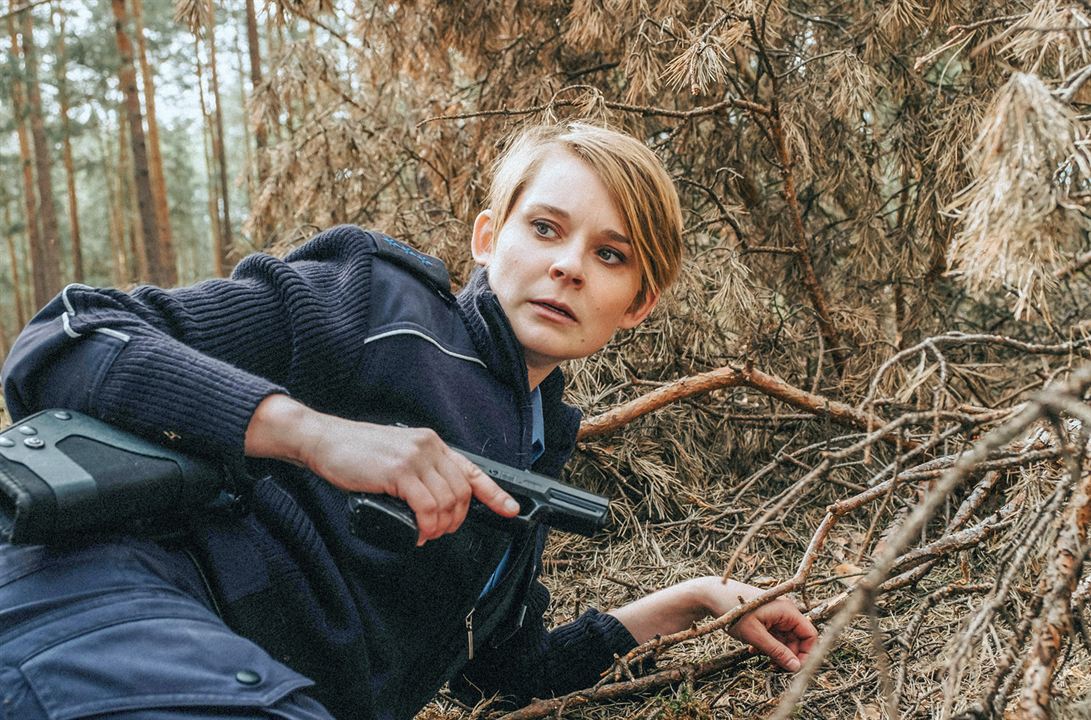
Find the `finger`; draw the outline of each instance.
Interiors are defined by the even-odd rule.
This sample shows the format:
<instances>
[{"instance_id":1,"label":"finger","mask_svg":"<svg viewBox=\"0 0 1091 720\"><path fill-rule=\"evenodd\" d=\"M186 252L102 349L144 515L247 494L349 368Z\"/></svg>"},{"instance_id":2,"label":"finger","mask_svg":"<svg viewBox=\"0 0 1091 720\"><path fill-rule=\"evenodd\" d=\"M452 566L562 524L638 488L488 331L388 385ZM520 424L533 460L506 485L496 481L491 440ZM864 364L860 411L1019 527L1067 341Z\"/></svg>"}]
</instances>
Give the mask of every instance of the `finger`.
<instances>
[{"instance_id":1,"label":"finger","mask_svg":"<svg viewBox=\"0 0 1091 720\"><path fill-rule=\"evenodd\" d=\"M447 532L452 532L458 529L464 521L467 515L473 495L473 489L466 477L464 469L460 464L446 466L444 476L455 498L455 504L452 510L452 525Z\"/></svg>"},{"instance_id":2,"label":"finger","mask_svg":"<svg viewBox=\"0 0 1091 720\"><path fill-rule=\"evenodd\" d=\"M754 619L752 626L747 629L746 640L761 652L767 655L780 667L791 672L797 672L801 666L800 661L790 649L774 637L769 632L761 622Z\"/></svg>"},{"instance_id":3,"label":"finger","mask_svg":"<svg viewBox=\"0 0 1091 720\"><path fill-rule=\"evenodd\" d=\"M775 635L782 638L791 638L803 651L809 651L818 637L818 633L811 621L792 604L776 622L772 628Z\"/></svg>"},{"instance_id":4,"label":"finger","mask_svg":"<svg viewBox=\"0 0 1091 720\"><path fill-rule=\"evenodd\" d=\"M450 531L453 519L454 511L457 505L457 499L448 482L439 472L433 470L426 473L424 483L426 488L432 495L436 503L436 518L434 527L428 539L435 539Z\"/></svg>"},{"instance_id":5,"label":"finger","mask_svg":"<svg viewBox=\"0 0 1091 720\"><path fill-rule=\"evenodd\" d=\"M805 628L809 631L804 634L797 633L799 640L799 648L797 655L802 662L806 660L814 646L818 640L818 633L809 619L804 618L805 624Z\"/></svg>"},{"instance_id":6,"label":"finger","mask_svg":"<svg viewBox=\"0 0 1091 720\"><path fill-rule=\"evenodd\" d=\"M443 512L443 518L445 522L443 533L453 533L462 525L467 514L472 496L472 489L457 467L453 472L451 466L446 466L440 480L446 483L452 502Z\"/></svg>"},{"instance_id":7,"label":"finger","mask_svg":"<svg viewBox=\"0 0 1091 720\"><path fill-rule=\"evenodd\" d=\"M456 452L451 451L452 455L457 458L457 462L463 469L467 481L471 486L473 496L493 511L505 517L513 517L519 513L520 509L519 504L505 491L475 465L466 458Z\"/></svg>"},{"instance_id":8,"label":"finger","mask_svg":"<svg viewBox=\"0 0 1091 720\"><path fill-rule=\"evenodd\" d=\"M418 529L417 547L423 545L431 536L434 531L437 521L437 506L434 497L420 481L415 480L400 482L397 487L396 495L406 501L414 515Z\"/></svg>"}]
</instances>

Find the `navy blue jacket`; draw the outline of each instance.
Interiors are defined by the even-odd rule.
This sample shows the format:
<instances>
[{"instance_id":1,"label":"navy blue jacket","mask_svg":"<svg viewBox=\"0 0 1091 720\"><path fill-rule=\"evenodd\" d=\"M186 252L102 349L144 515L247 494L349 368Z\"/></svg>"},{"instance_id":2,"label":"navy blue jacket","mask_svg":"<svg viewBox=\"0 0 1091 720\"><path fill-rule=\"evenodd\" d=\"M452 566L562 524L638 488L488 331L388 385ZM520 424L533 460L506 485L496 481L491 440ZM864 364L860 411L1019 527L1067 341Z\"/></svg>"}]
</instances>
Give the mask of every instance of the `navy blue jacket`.
<instances>
[{"instance_id":1,"label":"navy blue jacket","mask_svg":"<svg viewBox=\"0 0 1091 720\"><path fill-rule=\"evenodd\" d=\"M522 701L587 686L635 641L615 618L590 610L574 622L547 633L542 620L549 594L537 580L546 529L504 530L473 522L417 550L392 551L366 544L349 531L345 494L310 473L283 463L243 459L243 435L256 405L270 393L288 393L316 410L351 419L431 427L448 443L517 467L531 466L531 405L522 350L480 270L456 299L443 263L380 234L344 225L326 231L282 260L259 254L242 261L230 280L212 280L172 291L143 286L130 293L71 285L36 316L20 337L3 368L4 396L14 419L46 407L72 407L186 450L251 465L250 513L242 518L209 518L197 523L190 543L206 571L227 624L318 684L314 695L336 715L409 719L449 679L455 688L502 692ZM556 477L573 449L580 413L562 402L563 378L557 370L541 384L547 448L532 468ZM481 591L508 546L513 552L500 583L482 598ZM474 626L474 660L467 665L467 618Z\"/></svg>"}]
</instances>

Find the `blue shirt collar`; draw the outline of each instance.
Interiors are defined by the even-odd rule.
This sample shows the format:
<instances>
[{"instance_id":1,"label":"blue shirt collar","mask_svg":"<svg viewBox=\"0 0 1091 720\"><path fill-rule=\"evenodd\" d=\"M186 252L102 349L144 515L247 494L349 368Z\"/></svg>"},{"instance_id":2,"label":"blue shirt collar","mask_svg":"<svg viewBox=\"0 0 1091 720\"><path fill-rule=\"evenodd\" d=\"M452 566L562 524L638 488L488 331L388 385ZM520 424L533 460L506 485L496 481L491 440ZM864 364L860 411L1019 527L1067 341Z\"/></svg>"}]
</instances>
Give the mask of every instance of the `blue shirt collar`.
<instances>
[{"instance_id":1,"label":"blue shirt collar","mask_svg":"<svg viewBox=\"0 0 1091 720\"><path fill-rule=\"evenodd\" d=\"M542 399L540 389L536 387L532 392L530 397L532 409L532 435L531 458L532 463L537 461L545 451L545 438L544 421Z\"/></svg>"}]
</instances>

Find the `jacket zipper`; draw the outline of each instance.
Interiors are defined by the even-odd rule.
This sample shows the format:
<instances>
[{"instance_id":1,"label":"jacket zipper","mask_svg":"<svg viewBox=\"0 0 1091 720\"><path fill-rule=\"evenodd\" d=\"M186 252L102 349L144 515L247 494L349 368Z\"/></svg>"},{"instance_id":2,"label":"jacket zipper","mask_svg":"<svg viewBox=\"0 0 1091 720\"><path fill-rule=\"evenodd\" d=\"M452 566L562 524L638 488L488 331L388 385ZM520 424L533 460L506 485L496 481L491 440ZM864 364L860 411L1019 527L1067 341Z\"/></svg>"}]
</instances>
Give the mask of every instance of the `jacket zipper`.
<instances>
[{"instance_id":1,"label":"jacket zipper","mask_svg":"<svg viewBox=\"0 0 1091 720\"><path fill-rule=\"evenodd\" d=\"M465 619L465 624L467 635L467 661L472 660L474 655L473 630L473 616L476 606L470 610Z\"/></svg>"}]
</instances>

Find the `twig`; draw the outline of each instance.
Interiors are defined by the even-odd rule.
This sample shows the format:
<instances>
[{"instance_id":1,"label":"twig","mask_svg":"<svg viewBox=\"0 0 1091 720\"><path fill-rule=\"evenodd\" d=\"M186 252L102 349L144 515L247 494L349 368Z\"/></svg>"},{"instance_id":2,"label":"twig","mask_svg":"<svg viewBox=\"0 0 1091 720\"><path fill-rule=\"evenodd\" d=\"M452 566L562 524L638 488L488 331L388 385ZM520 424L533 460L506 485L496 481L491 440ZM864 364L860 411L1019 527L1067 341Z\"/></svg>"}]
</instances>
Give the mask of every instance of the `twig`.
<instances>
[{"instance_id":1,"label":"twig","mask_svg":"<svg viewBox=\"0 0 1091 720\"><path fill-rule=\"evenodd\" d=\"M802 281L815 311L820 332L839 372L843 375L847 358L831 314L825 290L819 281L813 264L810 243L803 221L803 214L798 200L794 169L794 158L789 150L778 99L778 77L770 65L769 70L773 96L767 116L773 144L778 158L780 174L784 184L783 193L788 209L798 251L796 255L802 275ZM762 34L758 32L754 17L750 16L751 36L756 44L759 56L769 65L769 59L762 38Z\"/></svg>"},{"instance_id":2,"label":"twig","mask_svg":"<svg viewBox=\"0 0 1091 720\"><path fill-rule=\"evenodd\" d=\"M900 666L893 693L893 705L895 712L899 705L906 674L913 648L913 644L923 623L925 615L940 602L950 596L955 594L988 592L991 586L981 583L968 585L957 583L952 583L929 594L920 604L901 634L904 647L903 661ZM892 718L897 716L891 713Z\"/></svg>"},{"instance_id":3,"label":"twig","mask_svg":"<svg viewBox=\"0 0 1091 720\"><path fill-rule=\"evenodd\" d=\"M534 720L556 714L562 708L571 708L593 702L620 698L696 678L736 666L753 655L744 648L724 656L708 661L664 670L631 680L603 685L592 689L580 691L556 698L536 701L518 710L501 716L498 720Z\"/></svg>"},{"instance_id":4,"label":"twig","mask_svg":"<svg viewBox=\"0 0 1091 720\"><path fill-rule=\"evenodd\" d=\"M1004 336L991 334L967 334L959 332L949 332L944 334L927 338L913 346L900 351L883 362L873 376L866 396L858 407L870 415L873 408L880 381L888 369L907 357L911 357L927 349L933 350L938 355L938 346L979 343L1001 345L1033 354L1054 355L1068 355L1088 345L1089 340L1085 338L1069 342L1050 344L1041 344L1031 343Z\"/></svg>"},{"instance_id":5,"label":"twig","mask_svg":"<svg viewBox=\"0 0 1091 720\"><path fill-rule=\"evenodd\" d=\"M1061 280L1068 278L1078 272L1091 263L1091 251L1088 251L1077 258L1068 265L1055 271L1054 277Z\"/></svg>"}]
</instances>

